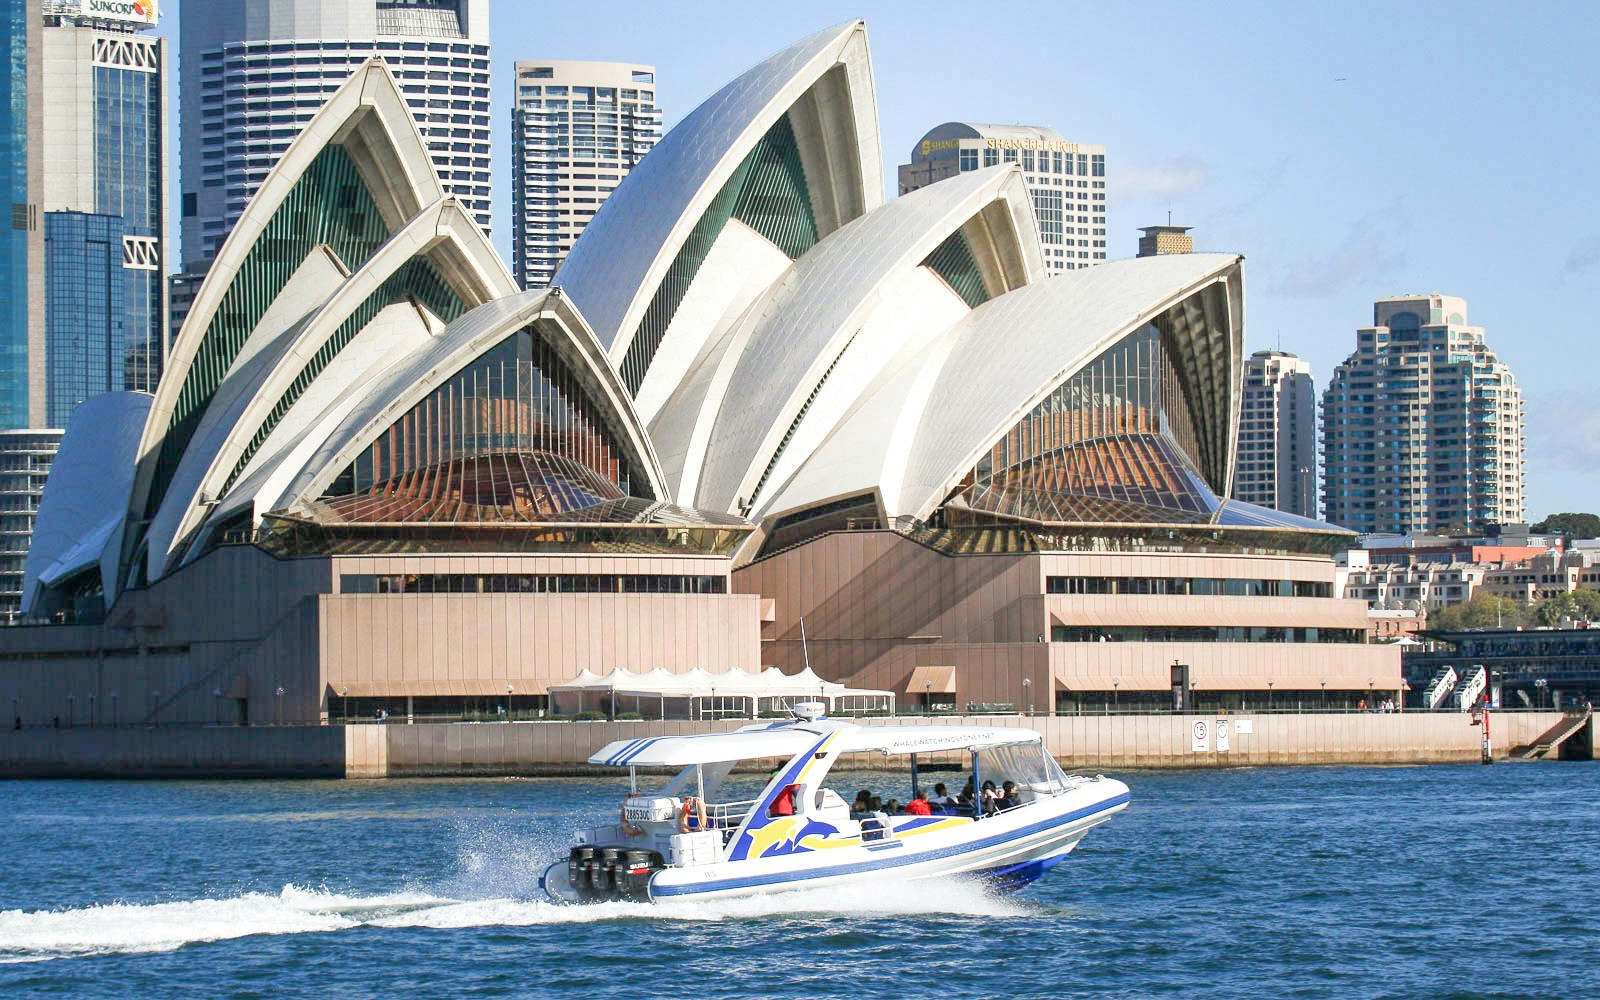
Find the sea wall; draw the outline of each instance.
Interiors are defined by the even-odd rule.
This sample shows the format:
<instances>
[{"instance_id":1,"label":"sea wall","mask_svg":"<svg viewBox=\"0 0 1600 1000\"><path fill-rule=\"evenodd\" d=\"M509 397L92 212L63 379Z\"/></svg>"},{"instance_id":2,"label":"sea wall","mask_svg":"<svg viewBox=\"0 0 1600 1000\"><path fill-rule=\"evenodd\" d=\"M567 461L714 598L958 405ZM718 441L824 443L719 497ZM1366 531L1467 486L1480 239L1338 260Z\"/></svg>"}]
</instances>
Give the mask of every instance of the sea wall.
<instances>
[{"instance_id":1,"label":"sea wall","mask_svg":"<svg viewBox=\"0 0 1600 1000\"><path fill-rule=\"evenodd\" d=\"M0 778L95 778L304 777L343 777L346 772L346 734L333 727L268 727L212 726L204 727L108 726L104 727L40 728L0 731Z\"/></svg>"},{"instance_id":2,"label":"sea wall","mask_svg":"<svg viewBox=\"0 0 1600 1000\"><path fill-rule=\"evenodd\" d=\"M1411 764L1476 762L1481 759L1481 731L1466 713L1332 713L1253 716L1196 716L1130 715L1034 717L1006 716L925 721L929 723L1030 727L1042 733L1051 752L1069 769L1173 768L1332 764ZM604 744L614 740L726 730L745 722L636 721L615 723L518 723L471 725L403 725L351 727L382 731L383 737L370 736L360 744L361 752L381 755L350 759L349 774L404 776L567 772ZM1530 743L1561 718L1560 713L1500 713L1492 715L1493 752L1503 758L1511 747ZM1203 723L1206 750L1197 750L1195 723ZM1219 749L1218 722L1227 723L1227 750Z\"/></svg>"},{"instance_id":3,"label":"sea wall","mask_svg":"<svg viewBox=\"0 0 1600 1000\"><path fill-rule=\"evenodd\" d=\"M672 721L371 724L340 726L150 726L47 728L0 731L0 777L157 777L273 776L357 778L558 774L585 771L587 755L612 740L732 730L748 721L696 722ZM923 720L867 720L869 724L914 722L1032 728L1042 733L1051 752L1069 769L1092 770L1338 764L1384 765L1477 762L1482 732L1465 713L1329 713L1250 716L1087 715L1048 717L1005 716ZM1562 718L1558 712L1506 712L1491 716L1495 757L1533 741ZM1226 725L1226 748L1222 747L1220 724Z\"/></svg>"}]
</instances>

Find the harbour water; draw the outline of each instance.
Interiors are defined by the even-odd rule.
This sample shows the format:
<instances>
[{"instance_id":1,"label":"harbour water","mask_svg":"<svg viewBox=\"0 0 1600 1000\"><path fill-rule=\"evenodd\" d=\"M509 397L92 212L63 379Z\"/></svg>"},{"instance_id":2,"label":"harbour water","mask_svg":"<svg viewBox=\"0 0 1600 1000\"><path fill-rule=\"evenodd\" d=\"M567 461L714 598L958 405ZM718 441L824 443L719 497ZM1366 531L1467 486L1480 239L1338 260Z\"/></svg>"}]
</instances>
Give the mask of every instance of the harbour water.
<instances>
[{"instance_id":1,"label":"harbour water","mask_svg":"<svg viewBox=\"0 0 1600 1000\"><path fill-rule=\"evenodd\" d=\"M1018 893L994 899L963 883L884 885L725 902L559 908L538 900L537 870L563 850L572 828L610 815L622 787L552 779L358 782L15 782L0 784L0 996L65 996L842 997L884 996L1581 997L1600 995L1600 768L1590 764L1531 763L1400 768L1295 768L1126 773L1135 802L1045 879Z\"/></svg>"}]
</instances>

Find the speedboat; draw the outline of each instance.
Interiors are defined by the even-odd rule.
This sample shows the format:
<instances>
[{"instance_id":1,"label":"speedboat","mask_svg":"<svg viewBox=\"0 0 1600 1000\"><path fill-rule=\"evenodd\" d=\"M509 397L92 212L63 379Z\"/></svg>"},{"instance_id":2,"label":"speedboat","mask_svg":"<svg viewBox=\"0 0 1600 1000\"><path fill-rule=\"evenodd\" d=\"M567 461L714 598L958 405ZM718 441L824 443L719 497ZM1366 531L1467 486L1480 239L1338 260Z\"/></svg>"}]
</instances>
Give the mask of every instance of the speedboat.
<instances>
[{"instance_id":1,"label":"speedboat","mask_svg":"<svg viewBox=\"0 0 1600 1000\"><path fill-rule=\"evenodd\" d=\"M863 725L825 717L821 703L802 703L787 721L755 724L727 733L650 737L612 742L589 757L590 764L629 769L629 788L613 823L578 832L568 855L549 865L540 882L551 899L565 903L721 898L836 885L886 875L904 879L968 877L1005 890L1026 885L1063 860L1088 831L1127 807L1130 789L1114 778L1067 776L1032 729L941 725ZM854 809L833 785L848 783L857 769L882 768L890 757L908 758L911 799L937 771L965 772L975 793L958 805L934 807L928 815ZM640 786L642 769L678 769L659 789ZM991 798L985 793L990 783L1011 793Z\"/></svg>"}]
</instances>

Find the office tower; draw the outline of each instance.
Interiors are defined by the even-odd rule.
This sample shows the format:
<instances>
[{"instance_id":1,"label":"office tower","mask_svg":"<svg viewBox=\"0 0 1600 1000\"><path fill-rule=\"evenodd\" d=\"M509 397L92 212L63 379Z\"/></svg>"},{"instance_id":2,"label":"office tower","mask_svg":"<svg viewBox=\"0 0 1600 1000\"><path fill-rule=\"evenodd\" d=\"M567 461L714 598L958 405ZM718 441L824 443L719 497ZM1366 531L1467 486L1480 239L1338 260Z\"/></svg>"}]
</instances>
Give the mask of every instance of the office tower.
<instances>
[{"instance_id":1,"label":"office tower","mask_svg":"<svg viewBox=\"0 0 1600 1000\"><path fill-rule=\"evenodd\" d=\"M0 429L21 428L44 423L44 343L43 222L41 217L42 147L38 130L43 115L37 99L42 89L42 27L37 0L6 0L0 38L11 70L0 79L0 148L10 209L8 225L0 242Z\"/></svg>"},{"instance_id":2,"label":"office tower","mask_svg":"<svg viewBox=\"0 0 1600 1000\"><path fill-rule=\"evenodd\" d=\"M1106 260L1105 147L1068 142L1056 131L1041 127L950 122L929 131L912 150L911 161L898 167L899 193L903 195L956 174L1004 163L1020 163L1035 208L1047 270L1060 271L1084 267Z\"/></svg>"},{"instance_id":3,"label":"office tower","mask_svg":"<svg viewBox=\"0 0 1600 1000\"><path fill-rule=\"evenodd\" d=\"M225 0L221 2L185 4L181 10L181 175L184 272L203 273L252 195L289 144L325 101L371 54L382 57L398 80L446 189L460 199L487 232L490 217L489 0Z\"/></svg>"},{"instance_id":4,"label":"office tower","mask_svg":"<svg viewBox=\"0 0 1600 1000\"><path fill-rule=\"evenodd\" d=\"M1358 330L1357 350L1335 369L1324 395L1324 512L1328 521L1362 532L1408 533L1433 530L1482 529L1489 525L1519 523L1524 519L1523 455L1524 431L1522 396L1509 369L1488 349L1482 328L1468 326L1465 300L1437 294L1377 300L1373 326Z\"/></svg>"},{"instance_id":5,"label":"office tower","mask_svg":"<svg viewBox=\"0 0 1600 1000\"><path fill-rule=\"evenodd\" d=\"M1307 517L1316 517L1315 480L1316 463L1315 400L1310 364L1290 352L1257 351L1245 362L1233 494L1238 500Z\"/></svg>"},{"instance_id":6,"label":"office tower","mask_svg":"<svg viewBox=\"0 0 1600 1000\"><path fill-rule=\"evenodd\" d=\"M656 101L654 68L630 63L584 62L517 62L513 118L513 270L523 288L546 287L587 222L626 175L661 137L661 118Z\"/></svg>"},{"instance_id":7,"label":"office tower","mask_svg":"<svg viewBox=\"0 0 1600 1000\"><path fill-rule=\"evenodd\" d=\"M45 426L63 429L78 403L106 391L153 390L165 351L165 216L166 40L140 33L157 26L156 5L47 2L42 7L42 88L35 99L42 112L38 134L42 151L43 266L45 290Z\"/></svg>"},{"instance_id":8,"label":"office tower","mask_svg":"<svg viewBox=\"0 0 1600 1000\"><path fill-rule=\"evenodd\" d=\"M1144 257L1168 254L1184 254L1193 252L1193 238L1188 235L1193 227L1175 226L1169 225L1142 227L1140 231L1144 234L1138 241L1137 256Z\"/></svg>"},{"instance_id":9,"label":"office tower","mask_svg":"<svg viewBox=\"0 0 1600 1000\"><path fill-rule=\"evenodd\" d=\"M58 430L0 429L0 624L9 621L19 611L25 564L39 503L52 462L61 442L62 432Z\"/></svg>"}]
</instances>

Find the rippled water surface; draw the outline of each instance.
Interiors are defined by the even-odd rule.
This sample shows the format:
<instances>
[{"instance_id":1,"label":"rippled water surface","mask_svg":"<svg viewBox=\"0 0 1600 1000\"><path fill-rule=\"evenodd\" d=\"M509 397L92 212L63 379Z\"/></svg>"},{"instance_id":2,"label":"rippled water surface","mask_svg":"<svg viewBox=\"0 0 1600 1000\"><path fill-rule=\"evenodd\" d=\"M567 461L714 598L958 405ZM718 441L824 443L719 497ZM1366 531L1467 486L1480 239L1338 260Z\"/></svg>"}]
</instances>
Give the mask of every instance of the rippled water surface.
<instances>
[{"instance_id":1,"label":"rippled water surface","mask_svg":"<svg viewBox=\"0 0 1600 1000\"><path fill-rule=\"evenodd\" d=\"M1542 763L1468 767L1275 769L1126 774L1135 802L1040 883L996 899L962 883L881 884L724 902L558 908L539 900L536 874L576 827L610 815L621 788L553 779L389 782L0 782L0 996L186 996L940 997L1151 996L1310 997L1600 997L1600 766Z\"/></svg>"}]
</instances>

